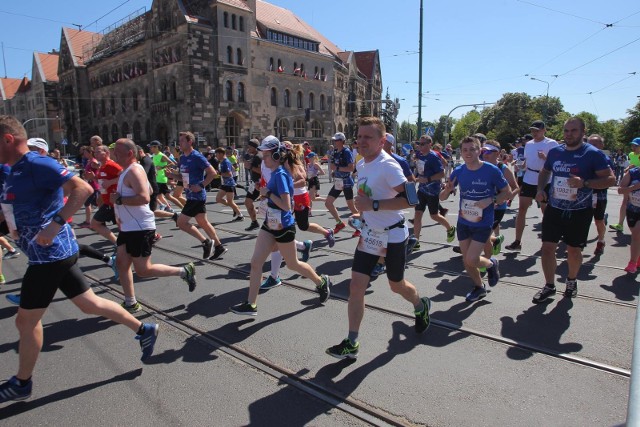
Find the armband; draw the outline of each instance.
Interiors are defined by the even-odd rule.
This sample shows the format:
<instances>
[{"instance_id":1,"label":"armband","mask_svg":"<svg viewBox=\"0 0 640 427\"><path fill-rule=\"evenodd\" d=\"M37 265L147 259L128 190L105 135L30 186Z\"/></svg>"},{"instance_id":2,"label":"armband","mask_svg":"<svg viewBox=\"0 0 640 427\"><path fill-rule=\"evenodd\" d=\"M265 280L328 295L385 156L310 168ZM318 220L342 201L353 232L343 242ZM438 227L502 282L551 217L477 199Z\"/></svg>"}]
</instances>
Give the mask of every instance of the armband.
<instances>
[{"instance_id":1,"label":"armband","mask_svg":"<svg viewBox=\"0 0 640 427\"><path fill-rule=\"evenodd\" d=\"M403 191L399 193L394 197L397 198L405 198L406 200L407 196L406 191Z\"/></svg>"}]
</instances>

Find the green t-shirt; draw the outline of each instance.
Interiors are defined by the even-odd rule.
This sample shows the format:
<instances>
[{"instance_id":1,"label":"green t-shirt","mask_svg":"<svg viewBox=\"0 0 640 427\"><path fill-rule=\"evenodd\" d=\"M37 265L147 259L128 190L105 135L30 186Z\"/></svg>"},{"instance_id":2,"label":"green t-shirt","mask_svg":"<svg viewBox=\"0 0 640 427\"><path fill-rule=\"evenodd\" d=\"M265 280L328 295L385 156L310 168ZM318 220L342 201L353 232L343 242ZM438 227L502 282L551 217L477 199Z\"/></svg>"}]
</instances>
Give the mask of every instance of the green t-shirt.
<instances>
[{"instance_id":1,"label":"green t-shirt","mask_svg":"<svg viewBox=\"0 0 640 427\"><path fill-rule=\"evenodd\" d=\"M156 183L167 183L168 179L165 173L165 168L168 163L162 160L164 156L162 153L158 153L152 155L154 165L156 168Z\"/></svg>"},{"instance_id":2,"label":"green t-shirt","mask_svg":"<svg viewBox=\"0 0 640 427\"><path fill-rule=\"evenodd\" d=\"M631 165L638 167L640 167L640 154L635 154L634 152L630 152L629 155L629 160Z\"/></svg>"}]
</instances>

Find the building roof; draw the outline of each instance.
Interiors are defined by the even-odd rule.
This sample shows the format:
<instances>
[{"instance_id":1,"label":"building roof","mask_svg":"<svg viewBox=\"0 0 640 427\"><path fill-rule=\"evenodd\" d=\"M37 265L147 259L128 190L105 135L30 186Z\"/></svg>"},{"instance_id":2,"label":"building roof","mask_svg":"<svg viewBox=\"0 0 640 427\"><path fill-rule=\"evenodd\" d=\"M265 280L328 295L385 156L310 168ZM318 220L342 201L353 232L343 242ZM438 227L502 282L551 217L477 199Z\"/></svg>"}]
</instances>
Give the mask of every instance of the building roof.
<instances>
[{"instance_id":1,"label":"building roof","mask_svg":"<svg viewBox=\"0 0 640 427\"><path fill-rule=\"evenodd\" d=\"M245 0L218 0L217 2L221 4L225 4L239 9L251 12L251 10Z\"/></svg>"},{"instance_id":2,"label":"building roof","mask_svg":"<svg viewBox=\"0 0 640 427\"><path fill-rule=\"evenodd\" d=\"M98 44L102 38L101 34L83 30L79 30L63 27L63 34L66 40L73 61L74 67L80 67L85 65L84 63L92 56Z\"/></svg>"},{"instance_id":3,"label":"building roof","mask_svg":"<svg viewBox=\"0 0 640 427\"><path fill-rule=\"evenodd\" d=\"M360 72L364 74L368 80L373 80L376 69L376 65L377 51L372 51L354 52L356 64Z\"/></svg>"},{"instance_id":4,"label":"building roof","mask_svg":"<svg viewBox=\"0 0 640 427\"><path fill-rule=\"evenodd\" d=\"M269 29L296 36L309 40L320 42L319 51L321 53L335 56L341 49L326 38L319 32L296 15L291 11L281 7L273 5L261 0L256 1L256 17L257 22ZM257 33L255 35L259 37Z\"/></svg>"},{"instance_id":5,"label":"building roof","mask_svg":"<svg viewBox=\"0 0 640 427\"><path fill-rule=\"evenodd\" d=\"M57 73L58 67L59 57L59 53L42 53L36 52L34 55L34 59L42 80L44 82L57 82L59 81Z\"/></svg>"},{"instance_id":6,"label":"building roof","mask_svg":"<svg viewBox=\"0 0 640 427\"><path fill-rule=\"evenodd\" d=\"M0 95L2 100L8 100L13 98L18 90L23 79L13 78L0 78Z\"/></svg>"}]
</instances>

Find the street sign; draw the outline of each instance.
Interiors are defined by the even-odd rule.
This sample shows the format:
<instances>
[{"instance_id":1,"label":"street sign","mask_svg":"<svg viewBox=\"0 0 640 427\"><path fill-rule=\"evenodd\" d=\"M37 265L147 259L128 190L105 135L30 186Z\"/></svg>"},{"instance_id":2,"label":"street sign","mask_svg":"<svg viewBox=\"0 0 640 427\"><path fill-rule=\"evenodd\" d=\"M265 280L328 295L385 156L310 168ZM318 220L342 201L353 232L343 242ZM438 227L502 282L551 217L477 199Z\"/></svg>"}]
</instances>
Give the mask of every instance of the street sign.
<instances>
[{"instance_id":1,"label":"street sign","mask_svg":"<svg viewBox=\"0 0 640 427\"><path fill-rule=\"evenodd\" d=\"M435 133L435 128L431 126L427 127L426 126L424 133L425 134L429 136L433 137Z\"/></svg>"},{"instance_id":2,"label":"street sign","mask_svg":"<svg viewBox=\"0 0 640 427\"><path fill-rule=\"evenodd\" d=\"M68 142L66 138L64 139L59 143L64 146L68 145Z\"/></svg>"}]
</instances>

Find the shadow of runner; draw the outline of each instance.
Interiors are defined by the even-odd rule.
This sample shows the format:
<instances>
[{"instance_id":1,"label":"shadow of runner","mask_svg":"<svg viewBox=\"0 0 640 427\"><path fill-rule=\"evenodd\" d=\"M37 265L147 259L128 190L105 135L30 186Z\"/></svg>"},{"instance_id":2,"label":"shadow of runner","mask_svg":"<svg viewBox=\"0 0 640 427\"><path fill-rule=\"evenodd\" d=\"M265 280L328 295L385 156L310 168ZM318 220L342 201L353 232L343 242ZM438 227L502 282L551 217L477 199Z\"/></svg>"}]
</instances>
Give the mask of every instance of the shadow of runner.
<instances>
[{"instance_id":1,"label":"shadow of runner","mask_svg":"<svg viewBox=\"0 0 640 427\"><path fill-rule=\"evenodd\" d=\"M623 301L635 301L639 295L639 289L636 275L633 275L623 272L621 276L615 277L610 285L601 284L600 287L614 294L617 299Z\"/></svg>"},{"instance_id":2,"label":"shadow of runner","mask_svg":"<svg viewBox=\"0 0 640 427\"><path fill-rule=\"evenodd\" d=\"M16 416L39 407L72 398L78 395L98 388L108 384L125 381L131 381L138 377L142 374L142 367L116 376L112 378L59 391L49 395L37 399L24 402L16 402L4 408L0 409L0 419L5 419L12 416Z\"/></svg>"}]
</instances>

